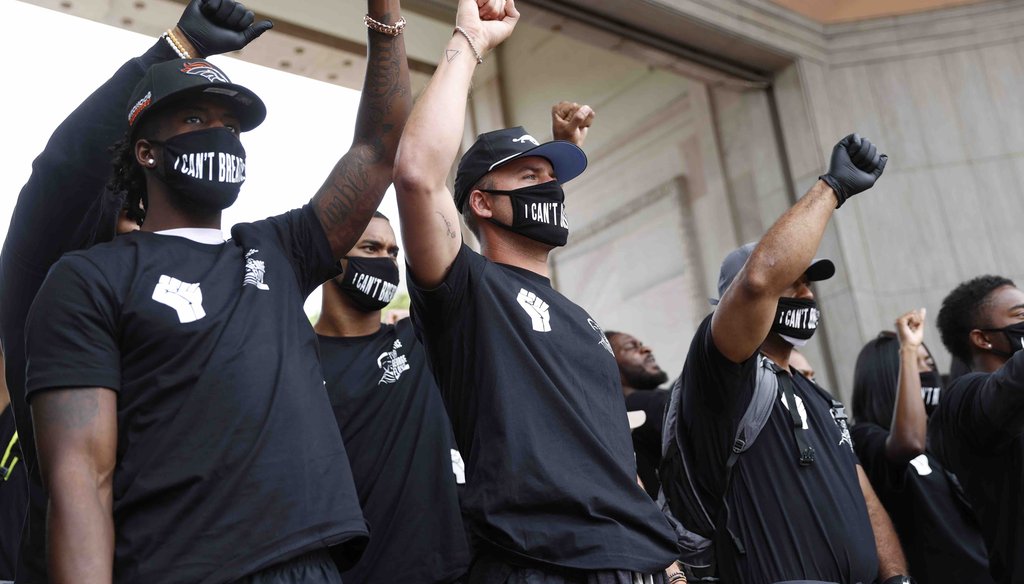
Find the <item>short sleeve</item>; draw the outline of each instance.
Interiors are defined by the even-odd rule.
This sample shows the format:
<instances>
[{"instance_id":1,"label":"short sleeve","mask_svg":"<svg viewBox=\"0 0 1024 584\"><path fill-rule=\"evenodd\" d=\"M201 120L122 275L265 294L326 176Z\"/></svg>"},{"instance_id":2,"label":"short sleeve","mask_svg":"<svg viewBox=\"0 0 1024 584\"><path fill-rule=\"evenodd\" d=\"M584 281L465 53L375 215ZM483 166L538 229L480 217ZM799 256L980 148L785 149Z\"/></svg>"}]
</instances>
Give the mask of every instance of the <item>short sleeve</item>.
<instances>
[{"instance_id":1,"label":"short sleeve","mask_svg":"<svg viewBox=\"0 0 1024 584\"><path fill-rule=\"evenodd\" d=\"M857 460L863 468L865 472L876 491L883 492L897 492L903 490L907 464L894 464L887 459L885 453L885 445L890 432L876 424L868 423L860 423L853 426L850 431Z\"/></svg>"},{"instance_id":2,"label":"short sleeve","mask_svg":"<svg viewBox=\"0 0 1024 584\"><path fill-rule=\"evenodd\" d=\"M965 442L977 448L990 449L1000 448L1020 437L1024 425L1024 352L1019 352L998 370L992 374L970 373L957 379L948 389L943 391L940 404L937 412L941 420L941 432L954 442Z\"/></svg>"},{"instance_id":3,"label":"short sleeve","mask_svg":"<svg viewBox=\"0 0 1024 584\"><path fill-rule=\"evenodd\" d=\"M27 370L26 393L29 401L36 391L62 387L101 387L119 391L121 383L120 351L117 338L117 300L107 281L95 266L81 256L66 256L53 267L43 284L29 311L26 330Z\"/></svg>"},{"instance_id":4,"label":"short sleeve","mask_svg":"<svg viewBox=\"0 0 1024 584\"><path fill-rule=\"evenodd\" d=\"M419 286L412 275L412 271L407 265L407 273L410 274L409 289L412 307L411 316L418 331L426 330L436 331L441 323L451 321L450 316L453 308L461 306L469 294L474 267L479 268L480 264L487 261L463 243L442 283L431 289L426 289Z\"/></svg>"},{"instance_id":5,"label":"short sleeve","mask_svg":"<svg viewBox=\"0 0 1024 584\"><path fill-rule=\"evenodd\" d=\"M288 256L303 295L307 296L324 282L339 274L339 269L322 226L311 204L307 204L302 207L264 220L251 223L241 223L232 228L232 237L237 241L248 241L247 232L271 230L283 246Z\"/></svg>"},{"instance_id":6,"label":"short sleeve","mask_svg":"<svg viewBox=\"0 0 1024 584\"><path fill-rule=\"evenodd\" d=\"M713 314L706 317L699 326L693 338L686 366L692 368L693 385L687 391L712 410L721 413L735 413L740 406L745 409L753 394L757 359L757 353L742 363L734 363L722 354L714 343L711 325Z\"/></svg>"}]
</instances>

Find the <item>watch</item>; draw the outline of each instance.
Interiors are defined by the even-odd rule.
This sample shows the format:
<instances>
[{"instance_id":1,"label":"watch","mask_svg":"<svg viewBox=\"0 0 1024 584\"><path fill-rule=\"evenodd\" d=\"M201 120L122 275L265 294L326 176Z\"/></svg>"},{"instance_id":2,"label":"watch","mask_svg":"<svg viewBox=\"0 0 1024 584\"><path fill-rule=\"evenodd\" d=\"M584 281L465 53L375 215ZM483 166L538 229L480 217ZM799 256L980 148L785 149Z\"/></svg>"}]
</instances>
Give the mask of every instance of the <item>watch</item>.
<instances>
[{"instance_id":1,"label":"watch","mask_svg":"<svg viewBox=\"0 0 1024 584\"><path fill-rule=\"evenodd\" d=\"M885 580L882 584L916 584L913 578L905 575L897 575L889 578Z\"/></svg>"}]
</instances>

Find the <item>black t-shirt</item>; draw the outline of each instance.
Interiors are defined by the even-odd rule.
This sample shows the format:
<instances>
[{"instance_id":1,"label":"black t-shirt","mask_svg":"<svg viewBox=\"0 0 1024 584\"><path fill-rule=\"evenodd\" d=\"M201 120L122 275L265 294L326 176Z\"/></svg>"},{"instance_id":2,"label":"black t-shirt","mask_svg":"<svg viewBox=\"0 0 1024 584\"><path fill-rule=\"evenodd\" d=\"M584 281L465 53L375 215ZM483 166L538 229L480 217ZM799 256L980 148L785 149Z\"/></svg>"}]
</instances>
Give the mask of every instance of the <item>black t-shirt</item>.
<instances>
[{"instance_id":1,"label":"black t-shirt","mask_svg":"<svg viewBox=\"0 0 1024 584\"><path fill-rule=\"evenodd\" d=\"M113 197L104 197L104 187L111 172L109 148L125 134L125 108L134 87L151 65L178 57L164 40L158 40L145 54L126 63L64 120L51 136L44 150L33 162L31 176L20 192L0 259L0 334L6 361L6 377L25 459L30 495L30 505L18 571L18 584L45 584L45 521L47 500L36 463L31 417L25 397L25 322L31 304L49 269L63 254L112 238L119 207Z\"/></svg>"},{"instance_id":2,"label":"black t-shirt","mask_svg":"<svg viewBox=\"0 0 1024 584\"><path fill-rule=\"evenodd\" d=\"M885 444L889 431L874 423L858 423L851 430L855 450L865 471L894 524L909 563L910 573L919 584L935 584L951 582L991 583L986 552L977 521L971 509L957 492L953 480L930 452L922 454L906 464L893 464L885 458Z\"/></svg>"},{"instance_id":3,"label":"black t-shirt","mask_svg":"<svg viewBox=\"0 0 1024 584\"><path fill-rule=\"evenodd\" d=\"M356 560L367 533L341 438L323 384L316 338L303 311L303 298L336 271L328 242L310 205L282 215L254 223L235 225L230 241L213 246L170 235L137 232L61 259L52 269L29 313L26 340L28 351L27 387L29 401L39 391L59 387L106 387L118 392L118 452L114 477L115 583L226 583L303 552L330 546L342 566Z\"/></svg>"},{"instance_id":4,"label":"black t-shirt","mask_svg":"<svg viewBox=\"0 0 1024 584\"><path fill-rule=\"evenodd\" d=\"M656 389L656 390L638 390L625 397L626 411L644 411L646 418L643 425L632 430L632 439L636 458L638 474L651 498L656 499L661 484L657 474L661 461L661 444L665 410L670 394L667 390Z\"/></svg>"},{"instance_id":5,"label":"black t-shirt","mask_svg":"<svg viewBox=\"0 0 1024 584\"><path fill-rule=\"evenodd\" d=\"M983 537L989 552L990 571L995 580L1003 584L1024 584L1024 352L1019 352L995 373L968 373L957 379L941 394L940 404L930 420L931 445L947 468L955 473L963 486L979 520Z\"/></svg>"},{"instance_id":6,"label":"black t-shirt","mask_svg":"<svg viewBox=\"0 0 1024 584\"><path fill-rule=\"evenodd\" d=\"M553 289L548 279L528 271L491 262L463 245L442 285L430 291L410 285L415 323L422 335L451 418L460 450L466 461L467 482L463 505L472 534L513 563L546 564L590 570L621 569L647 573L663 569L676 557L675 540L667 519L639 486L617 367L602 330L586 312Z\"/></svg>"},{"instance_id":7,"label":"black t-shirt","mask_svg":"<svg viewBox=\"0 0 1024 584\"><path fill-rule=\"evenodd\" d=\"M395 325L384 325L373 335L357 337L319 337L326 385L337 422L342 433L363 511L370 527L371 539L360 561L342 576L346 584L393 582L430 584L452 582L468 570L469 552L461 517L452 457L461 460L454 446L450 424L438 389L426 362L426 355L408 318Z\"/></svg>"},{"instance_id":8,"label":"black t-shirt","mask_svg":"<svg viewBox=\"0 0 1024 584\"><path fill-rule=\"evenodd\" d=\"M0 580L13 580L15 572L17 556L28 499L26 475L22 451L17 435L12 407L7 406L0 413Z\"/></svg>"},{"instance_id":9,"label":"black t-shirt","mask_svg":"<svg viewBox=\"0 0 1024 584\"><path fill-rule=\"evenodd\" d=\"M873 533L856 470L856 460L848 434L844 436L832 417L829 402L802 375L793 376L798 409L806 427L803 434L817 455L813 465L800 466L792 419L780 392L762 432L734 466L727 499L730 512L729 529L742 541L748 553L739 559L738 569L744 584L768 584L781 581L810 579L848 584L873 582L879 573ZM696 487L712 518L722 501L726 463L739 422L753 396L758 364L757 354L737 365L722 355L712 340L710 314L696 330L682 373L680 422L683 432L680 442L696 468Z\"/></svg>"}]
</instances>

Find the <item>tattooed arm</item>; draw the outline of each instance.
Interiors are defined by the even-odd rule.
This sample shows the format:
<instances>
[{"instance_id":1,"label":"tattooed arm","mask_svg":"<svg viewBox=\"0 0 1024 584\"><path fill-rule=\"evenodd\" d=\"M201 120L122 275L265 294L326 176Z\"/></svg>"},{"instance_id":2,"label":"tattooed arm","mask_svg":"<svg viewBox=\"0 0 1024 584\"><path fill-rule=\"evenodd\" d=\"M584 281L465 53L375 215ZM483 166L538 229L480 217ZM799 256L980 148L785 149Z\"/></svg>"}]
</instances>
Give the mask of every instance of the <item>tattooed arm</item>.
<instances>
[{"instance_id":1,"label":"tattooed arm","mask_svg":"<svg viewBox=\"0 0 1024 584\"><path fill-rule=\"evenodd\" d=\"M395 165L395 180L403 239L408 263L419 286L432 287L440 284L459 251L461 240L458 213L446 184L448 173L457 155L463 136L466 113L466 102L472 76L477 64L474 49L462 34L455 32L443 51L437 68L427 88L417 101L403 135ZM503 14L490 14L500 3L488 2L481 6L474 0L459 0L457 22L473 40L478 50L484 55L510 35L519 17L512 0L505 2ZM499 20L481 20L493 16Z\"/></svg>"},{"instance_id":2,"label":"tattooed arm","mask_svg":"<svg viewBox=\"0 0 1024 584\"><path fill-rule=\"evenodd\" d=\"M335 258L339 258L350 250L367 225L391 181L396 149L412 104L408 69L403 35L393 37L368 29L368 63L356 123L354 140L350 149L339 161L311 202L326 233ZM370 17L385 24L393 24L401 17L399 0L369 0L367 11Z\"/></svg>"},{"instance_id":3,"label":"tattooed arm","mask_svg":"<svg viewBox=\"0 0 1024 584\"><path fill-rule=\"evenodd\" d=\"M49 495L47 529L50 578L53 583L108 584L113 580L114 528L112 512L112 483L116 457L117 441L116 392L103 388L71 388L42 391L31 402L41 474Z\"/></svg>"}]
</instances>

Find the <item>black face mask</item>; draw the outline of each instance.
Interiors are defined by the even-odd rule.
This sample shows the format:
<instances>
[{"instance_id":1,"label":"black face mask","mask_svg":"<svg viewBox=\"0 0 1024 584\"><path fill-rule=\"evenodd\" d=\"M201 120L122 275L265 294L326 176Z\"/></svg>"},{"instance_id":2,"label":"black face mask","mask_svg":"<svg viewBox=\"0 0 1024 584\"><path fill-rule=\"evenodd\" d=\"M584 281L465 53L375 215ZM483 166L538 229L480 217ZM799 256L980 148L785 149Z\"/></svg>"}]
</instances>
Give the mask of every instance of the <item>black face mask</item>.
<instances>
[{"instance_id":1,"label":"black face mask","mask_svg":"<svg viewBox=\"0 0 1024 584\"><path fill-rule=\"evenodd\" d=\"M1008 359L1015 353L1024 347L1024 322L1019 322L1000 329L980 329L986 332L1002 332L1009 343L1010 351L1008 352L992 348L988 350L998 356Z\"/></svg>"},{"instance_id":2,"label":"black face mask","mask_svg":"<svg viewBox=\"0 0 1024 584\"><path fill-rule=\"evenodd\" d=\"M236 134L227 128L217 127L176 135L165 141L149 140L150 143L162 146L163 154L163 164L157 168L157 173L172 191L189 206L205 211L220 211L231 206L236 200L245 177L245 151Z\"/></svg>"},{"instance_id":3,"label":"black face mask","mask_svg":"<svg viewBox=\"0 0 1024 584\"><path fill-rule=\"evenodd\" d=\"M937 371L931 371L927 372L919 372L922 396L925 405L926 413L929 417L933 413L939 402L942 388L941 385L941 378Z\"/></svg>"},{"instance_id":4,"label":"black face mask","mask_svg":"<svg viewBox=\"0 0 1024 584\"><path fill-rule=\"evenodd\" d=\"M564 205L565 196L562 187L556 180L514 190L483 190L486 192L510 197L513 213L513 222L510 226L490 218L491 222L508 230L544 244L559 247L566 245L569 230Z\"/></svg>"},{"instance_id":5,"label":"black face mask","mask_svg":"<svg viewBox=\"0 0 1024 584\"><path fill-rule=\"evenodd\" d=\"M381 310L395 297L400 279L399 269L394 259L385 257L368 258L364 257L347 257L347 267L338 285L360 311L371 312Z\"/></svg>"},{"instance_id":6,"label":"black face mask","mask_svg":"<svg viewBox=\"0 0 1024 584\"><path fill-rule=\"evenodd\" d=\"M770 331L777 333L793 346L802 346L815 334L820 317L820 312L814 299L786 298L779 298L776 314Z\"/></svg>"}]
</instances>

